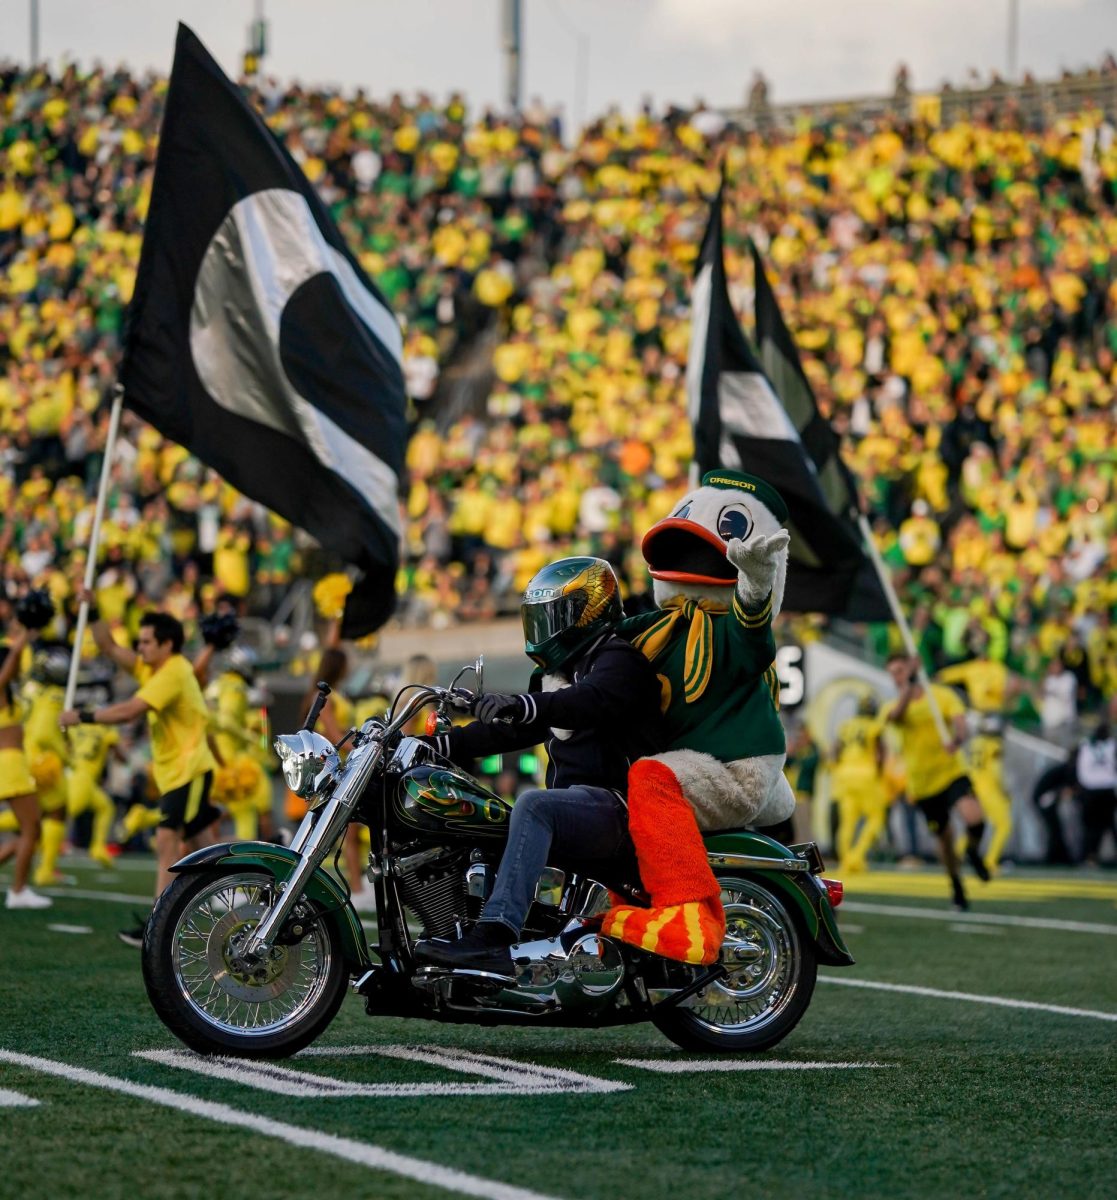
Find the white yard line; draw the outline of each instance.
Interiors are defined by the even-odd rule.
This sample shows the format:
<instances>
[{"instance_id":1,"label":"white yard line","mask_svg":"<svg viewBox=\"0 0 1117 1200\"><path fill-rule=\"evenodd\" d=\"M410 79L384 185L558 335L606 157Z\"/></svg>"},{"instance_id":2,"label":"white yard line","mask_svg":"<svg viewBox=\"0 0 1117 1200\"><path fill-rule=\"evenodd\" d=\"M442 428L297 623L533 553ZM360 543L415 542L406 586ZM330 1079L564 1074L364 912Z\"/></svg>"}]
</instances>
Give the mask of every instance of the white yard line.
<instances>
[{"instance_id":1,"label":"white yard line","mask_svg":"<svg viewBox=\"0 0 1117 1200\"><path fill-rule=\"evenodd\" d=\"M379 1056L440 1067L460 1074L485 1076L496 1082L441 1082L357 1083L271 1064L221 1057L209 1057L178 1050L134 1051L135 1056L167 1066L283 1095L324 1098L390 1098L426 1096L466 1096L525 1095L572 1093L600 1093L631 1089L629 1085L577 1073L436 1047L388 1045L344 1048L368 1057Z\"/></svg>"},{"instance_id":2,"label":"white yard line","mask_svg":"<svg viewBox=\"0 0 1117 1200\"><path fill-rule=\"evenodd\" d=\"M1003 997L944 990L911 985L903 985L843 977L827 974L819 974L817 981L860 988L921 996L925 997L987 1004L994 1006L1047 1012L1058 1015L1095 1019L1117 1023L1117 1012L1107 1012L1034 1002Z\"/></svg>"},{"instance_id":3,"label":"white yard line","mask_svg":"<svg viewBox=\"0 0 1117 1200\"><path fill-rule=\"evenodd\" d=\"M986 925L976 924L970 924L952 923L947 927L952 932L970 935L1003 936L1003 929Z\"/></svg>"},{"instance_id":4,"label":"white yard line","mask_svg":"<svg viewBox=\"0 0 1117 1200\"><path fill-rule=\"evenodd\" d=\"M36 1107L40 1106L40 1101L17 1091L6 1089L0 1089L0 1108L7 1108Z\"/></svg>"},{"instance_id":5,"label":"white yard line","mask_svg":"<svg viewBox=\"0 0 1117 1200\"><path fill-rule=\"evenodd\" d=\"M115 1092L228 1126L240 1127L303 1149L314 1150L350 1162L460 1194L492 1200L553 1200L547 1196L385 1149L379 1146L275 1120L216 1102L207 1101L164 1088L147 1085L35 1056L0 1049L0 1061L67 1080L76 1084Z\"/></svg>"},{"instance_id":6,"label":"white yard line","mask_svg":"<svg viewBox=\"0 0 1117 1200\"><path fill-rule=\"evenodd\" d=\"M1062 919L979 913L960 913L950 910L931 909L912 906L877 904L859 901L843 900L842 911L954 922L955 923L999 925L1082 933L1117 935L1117 923L1096 923L1071 921Z\"/></svg>"},{"instance_id":7,"label":"white yard line","mask_svg":"<svg viewBox=\"0 0 1117 1200\"><path fill-rule=\"evenodd\" d=\"M756 1071L793 1071L859 1069L878 1069L895 1065L873 1062L844 1062L765 1060L736 1060L718 1059L685 1061L652 1059L648 1060L632 1059L616 1059L615 1064L666 1074Z\"/></svg>"},{"instance_id":8,"label":"white yard line","mask_svg":"<svg viewBox=\"0 0 1117 1200\"><path fill-rule=\"evenodd\" d=\"M80 925L60 924L48 924L48 930L60 933L79 935L89 934L93 932L92 927Z\"/></svg>"}]
</instances>

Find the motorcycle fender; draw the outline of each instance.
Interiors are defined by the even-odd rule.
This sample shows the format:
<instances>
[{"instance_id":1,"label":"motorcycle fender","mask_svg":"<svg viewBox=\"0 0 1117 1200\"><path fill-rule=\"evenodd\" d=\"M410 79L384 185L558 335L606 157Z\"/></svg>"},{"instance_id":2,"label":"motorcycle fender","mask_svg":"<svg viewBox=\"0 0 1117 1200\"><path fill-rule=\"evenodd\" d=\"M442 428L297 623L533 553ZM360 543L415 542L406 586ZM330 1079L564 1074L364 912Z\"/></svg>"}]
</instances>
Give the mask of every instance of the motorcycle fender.
<instances>
[{"instance_id":1,"label":"motorcycle fender","mask_svg":"<svg viewBox=\"0 0 1117 1200\"><path fill-rule=\"evenodd\" d=\"M286 882L300 861L299 856L285 846L264 842L244 842L215 844L194 852L175 863L170 869L174 874L203 873L218 865L250 866L264 870L278 882ZM365 934L359 918L338 881L319 867L310 879L305 894L314 904L337 913L337 924L342 940L342 951L351 970L369 968L370 961Z\"/></svg>"},{"instance_id":2,"label":"motorcycle fender","mask_svg":"<svg viewBox=\"0 0 1117 1200\"><path fill-rule=\"evenodd\" d=\"M799 858L788 847L754 831L741 830L707 836L704 840L708 854L730 853L773 859L771 871L754 865L742 870L742 874L757 877L791 903L802 918L806 929L817 949L819 961L827 965L840 966L853 965L855 961L843 939L824 884L808 870L790 872L780 868L779 862Z\"/></svg>"}]
</instances>

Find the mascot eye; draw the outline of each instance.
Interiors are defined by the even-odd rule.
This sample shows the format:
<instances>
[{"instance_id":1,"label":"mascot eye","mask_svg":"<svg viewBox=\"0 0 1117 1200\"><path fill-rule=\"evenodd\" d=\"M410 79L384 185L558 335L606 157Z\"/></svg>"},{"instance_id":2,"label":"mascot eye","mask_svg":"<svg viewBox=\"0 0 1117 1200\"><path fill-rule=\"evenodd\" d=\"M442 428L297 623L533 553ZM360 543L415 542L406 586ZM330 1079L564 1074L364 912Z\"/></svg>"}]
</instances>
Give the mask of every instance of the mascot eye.
<instances>
[{"instance_id":1,"label":"mascot eye","mask_svg":"<svg viewBox=\"0 0 1117 1200\"><path fill-rule=\"evenodd\" d=\"M688 517L690 513L692 502L688 501L681 506L678 511L672 514L673 518L678 519L684 519Z\"/></svg>"},{"instance_id":2,"label":"mascot eye","mask_svg":"<svg viewBox=\"0 0 1117 1200\"><path fill-rule=\"evenodd\" d=\"M753 527L753 521L748 510L739 505L732 505L723 509L718 519L717 530L719 535L727 542L733 539L746 540Z\"/></svg>"}]
</instances>

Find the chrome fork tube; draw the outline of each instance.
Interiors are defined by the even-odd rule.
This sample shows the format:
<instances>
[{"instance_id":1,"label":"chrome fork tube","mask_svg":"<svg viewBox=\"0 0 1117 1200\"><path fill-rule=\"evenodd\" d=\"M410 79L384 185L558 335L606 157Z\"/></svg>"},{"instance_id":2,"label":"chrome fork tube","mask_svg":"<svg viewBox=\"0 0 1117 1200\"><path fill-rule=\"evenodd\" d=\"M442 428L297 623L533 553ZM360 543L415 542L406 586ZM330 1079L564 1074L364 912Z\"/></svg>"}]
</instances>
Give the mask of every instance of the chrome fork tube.
<instances>
[{"instance_id":1,"label":"chrome fork tube","mask_svg":"<svg viewBox=\"0 0 1117 1200\"><path fill-rule=\"evenodd\" d=\"M344 778L335 793L314 821L312 828L305 829L309 814L297 834L304 835L300 861L279 892L276 901L256 928L246 938L240 953L246 958L270 951L276 935L301 897L309 880L343 833L368 780L382 753L382 746L379 742L369 746L366 754L361 754L362 746L351 755Z\"/></svg>"},{"instance_id":2,"label":"chrome fork tube","mask_svg":"<svg viewBox=\"0 0 1117 1200\"><path fill-rule=\"evenodd\" d=\"M295 853L301 854L315 826L315 817L313 813L307 812L304 816L291 841L288 848Z\"/></svg>"}]
</instances>

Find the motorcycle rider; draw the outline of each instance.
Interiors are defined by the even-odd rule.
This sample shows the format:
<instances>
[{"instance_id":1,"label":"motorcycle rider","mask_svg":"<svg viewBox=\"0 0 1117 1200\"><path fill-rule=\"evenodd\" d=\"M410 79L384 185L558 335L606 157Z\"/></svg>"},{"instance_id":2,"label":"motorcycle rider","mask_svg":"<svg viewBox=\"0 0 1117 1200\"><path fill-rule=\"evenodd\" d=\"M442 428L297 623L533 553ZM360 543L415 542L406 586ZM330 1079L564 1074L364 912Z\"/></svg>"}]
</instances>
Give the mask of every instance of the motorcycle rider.
<instances>
[{"instance_id":1,"label":"motorcycle rider","mask_svg":"<svg viewBox=\"0 0 1117 1200\"><path fill-rule=\"evenodd\" d=\"M512 975L511 947L518 939L540 874L552 851L572 857L609 860L628 844L625 794L629 764L659 747L660 684L648 659L612 630L622 614L618 581L608 561L594 557L573 557L550 564L535 575L524 592L521 609L527 654L537 665L525 694L483 694L474 705L476 721L431 739L439 753L458 762L545 744L549 759L545 788L521 793L512 810L508 840L493 889L477 925L457 941L431 939L417 944L416 957L426 963Z\"/></svg>"}]
</instances>

